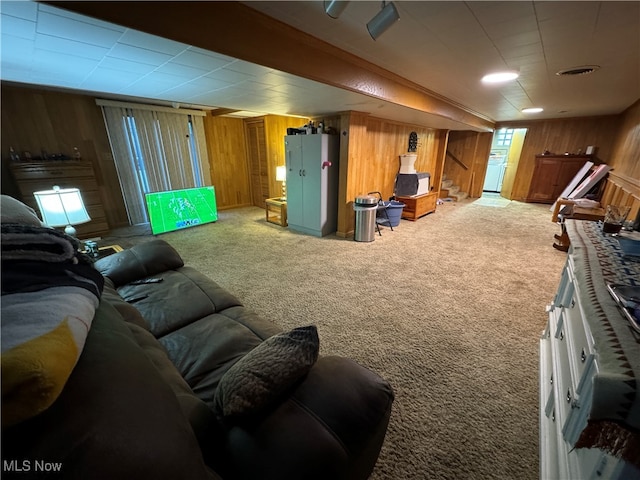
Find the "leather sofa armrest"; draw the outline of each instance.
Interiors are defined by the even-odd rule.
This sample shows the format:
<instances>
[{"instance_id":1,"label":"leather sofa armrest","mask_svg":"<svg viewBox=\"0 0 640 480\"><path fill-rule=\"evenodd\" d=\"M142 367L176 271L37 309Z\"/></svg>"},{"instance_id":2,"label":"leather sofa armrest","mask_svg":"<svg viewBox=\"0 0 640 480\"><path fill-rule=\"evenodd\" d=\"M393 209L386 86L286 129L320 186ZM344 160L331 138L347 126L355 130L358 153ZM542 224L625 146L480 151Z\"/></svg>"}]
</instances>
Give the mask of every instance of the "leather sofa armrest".
<instances>
[{"instance_id":1,"label":"leather sofa armrest","mask_svg":"<svg viewBox=\"0 0 640 480\"><path fill-rule=\"evenodd\" d=\"M110 278L116 287L124 285L133 281L166 271L181 268L185 264L177 251L164 240L155 239L141 244L98 260L94 264L96 269L105 276Z\"/></svg>"},{"instance_id":2,"label":"leather sofa armrest","mask_svg":"<svg viewBox=\"0 0 640 480\"><path fill-rule=\"evenodd\" d=\"M227 458L231 464L224 466L233 478L270 480L297 479L367 479L373 470L383 443L389 421L394 394L390 385L378 375L348 359L334 356L320 357L304 381L298 385L291 395L265 418L250 425L238 425L230 428L226 441Z\"/></svg>"}]
</instances>

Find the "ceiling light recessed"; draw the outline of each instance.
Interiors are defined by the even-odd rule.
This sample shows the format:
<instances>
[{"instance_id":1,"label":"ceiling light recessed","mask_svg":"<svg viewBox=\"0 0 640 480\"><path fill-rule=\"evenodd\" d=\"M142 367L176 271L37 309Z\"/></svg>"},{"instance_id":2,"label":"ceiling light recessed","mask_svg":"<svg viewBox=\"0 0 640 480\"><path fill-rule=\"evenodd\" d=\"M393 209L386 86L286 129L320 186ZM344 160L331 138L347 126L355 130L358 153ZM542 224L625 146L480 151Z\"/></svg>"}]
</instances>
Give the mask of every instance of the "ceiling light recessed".
<instances>
[{"instance_id":1,"label":"ceiling light recessed","mask_svg":"<svg viewBox=\"0 0 640 480\"><path fill-rule=\"evenodd\" d=\"M488 74L483 77L482 80L483 83L501 83L511 81L517 79L520 73L513 71L505 71L503 72L497 72Z\"/></svg>"},{"instance_id":2,"label":"ceiling light recessed","mask_svg":"<svg viewBox=\"0 0 640 480\"><path fill-rule=\"evenodd\" d=\"M587 66L574 67L556 72L556 75L561 76L570 76L583 75L592 73L601 67L597 65L585 65Z\"/></svg>"},{"instance_id":3,"label":"ceiling light recessed","mask_svg":"<svg viewBox=\"0 0 640 480\"><path fill-rule=\"evenodd\" d=\"M523 113L539 113L543 111L543 108L539 107L532 107L528 108L525 108L520 111Z\"/></svg>"}]
</instances>

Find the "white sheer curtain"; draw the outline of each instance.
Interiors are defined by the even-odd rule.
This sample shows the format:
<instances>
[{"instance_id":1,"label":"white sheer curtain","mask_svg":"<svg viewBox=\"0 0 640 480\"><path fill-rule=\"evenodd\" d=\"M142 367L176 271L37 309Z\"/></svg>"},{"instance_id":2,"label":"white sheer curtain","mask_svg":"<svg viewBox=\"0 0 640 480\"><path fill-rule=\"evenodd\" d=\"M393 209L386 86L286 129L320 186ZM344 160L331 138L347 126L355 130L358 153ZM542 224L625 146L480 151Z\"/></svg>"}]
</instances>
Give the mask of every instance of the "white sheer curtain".
<instances>
[{"instance_id":1,"label":"white sheer curtain","mask_svg":"<svg viewBox=\"0 0 640 480\"><path fill-rule=\"evenodd\" d=\"M130 222L133 225L148 222L144 193L147 193L211 185L204 129L203 112L191 110L177 110L161 107L141 106L108 101L96 101L102 108L118 174Z\"/></svg>"}]
</instances>

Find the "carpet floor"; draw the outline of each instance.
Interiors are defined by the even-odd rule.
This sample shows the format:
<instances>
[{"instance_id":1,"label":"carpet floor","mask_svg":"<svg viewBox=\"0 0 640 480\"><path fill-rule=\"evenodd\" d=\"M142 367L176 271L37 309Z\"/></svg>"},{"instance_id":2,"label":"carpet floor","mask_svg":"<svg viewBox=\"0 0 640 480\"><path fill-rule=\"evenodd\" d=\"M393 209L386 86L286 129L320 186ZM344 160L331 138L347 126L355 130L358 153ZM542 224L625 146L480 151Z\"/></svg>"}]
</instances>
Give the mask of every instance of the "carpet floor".
<instances>
[{"instance_id":1,"label":"carpet floor","mask_svg":"<svg viewBox=\"0 0 640 480\"><path fill-rule=\"evenodd\" d=\"M297 233L265 221L264 210L252 207L221 211L217 222L159 236L178 249L187 264L194 266L239 297L244 304L285 329L308 324L318 325L322 353L349 356L391 382L396 396L386 440L371 479L538 479L538 341L546 321L545 307L556 290L565 256L551 247L557 226L552 223L548 206L515 202L480 202L472 199L438 206L437 211L414 222L404 220L392 231L387 227L369 243L330 236L319 238ZM155 238L125 230L105 240L125 247Z\"/></svg>"}]
</instances>

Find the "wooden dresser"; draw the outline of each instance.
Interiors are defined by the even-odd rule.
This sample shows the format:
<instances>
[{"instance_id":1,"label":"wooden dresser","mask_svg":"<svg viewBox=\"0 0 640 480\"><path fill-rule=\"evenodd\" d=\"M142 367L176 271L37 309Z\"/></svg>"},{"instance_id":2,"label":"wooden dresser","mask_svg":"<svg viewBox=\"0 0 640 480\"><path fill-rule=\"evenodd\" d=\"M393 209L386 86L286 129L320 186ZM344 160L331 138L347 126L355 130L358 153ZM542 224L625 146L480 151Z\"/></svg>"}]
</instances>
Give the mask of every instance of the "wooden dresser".
<instances>
[{"instance_id":1,"label":"wooden dresser","mask_svg":"<svg viewBox=\"0 0 640 480\"><path fill-rule=\"evenodd\" d=\"M406 204L402 212L402 218L408 220L415 221L421 217L436 210L437 197L437 193L433 192L427 194L412 196L400 196L396 197L396 200Z\"/></svg>"},{"instance_id":2,"label":"wooden dresser","mask_svg":"<svg viewBox=\"0 0 640 480\"><path fill-rule=\"evenodd\" d=\"M587 161L593 161L592 155L536 155L535 164L529 191L527 195L526 201L531 202L553 204L569 184Z\"/></svg>"},{"instance_id":3,"label":"wooden dresser","mask_svg":"<svg viewBox=\"0 0 640 480\"><path fill-rule=\"evenodd\" d=\"M49 160L51 161L13 162L9 165L22 195L23 202L33 208L40 217L40 212L32 192L43 190L51 190L54 185L64 188L78 188L92 221L75 226L78 238L84 239L106 235L109 229L93 167L91 162L87 160Z\"/></svg>"},{"instance_id":4,"label":"wooden dresser","mask_svg":"<svg viewBox=\"0 0 640 480\"><path fill-rule=\"evenodd\" d=\"M640 365L640 335L618 308L606 285L640 286L640 261L624 255L614 237L603 235L601 225L597 222L566 220L566 226L571 245L556 295L548 308L548 322L540 341L540 479L640 479Z\"/></svg>"}]
</instances>

